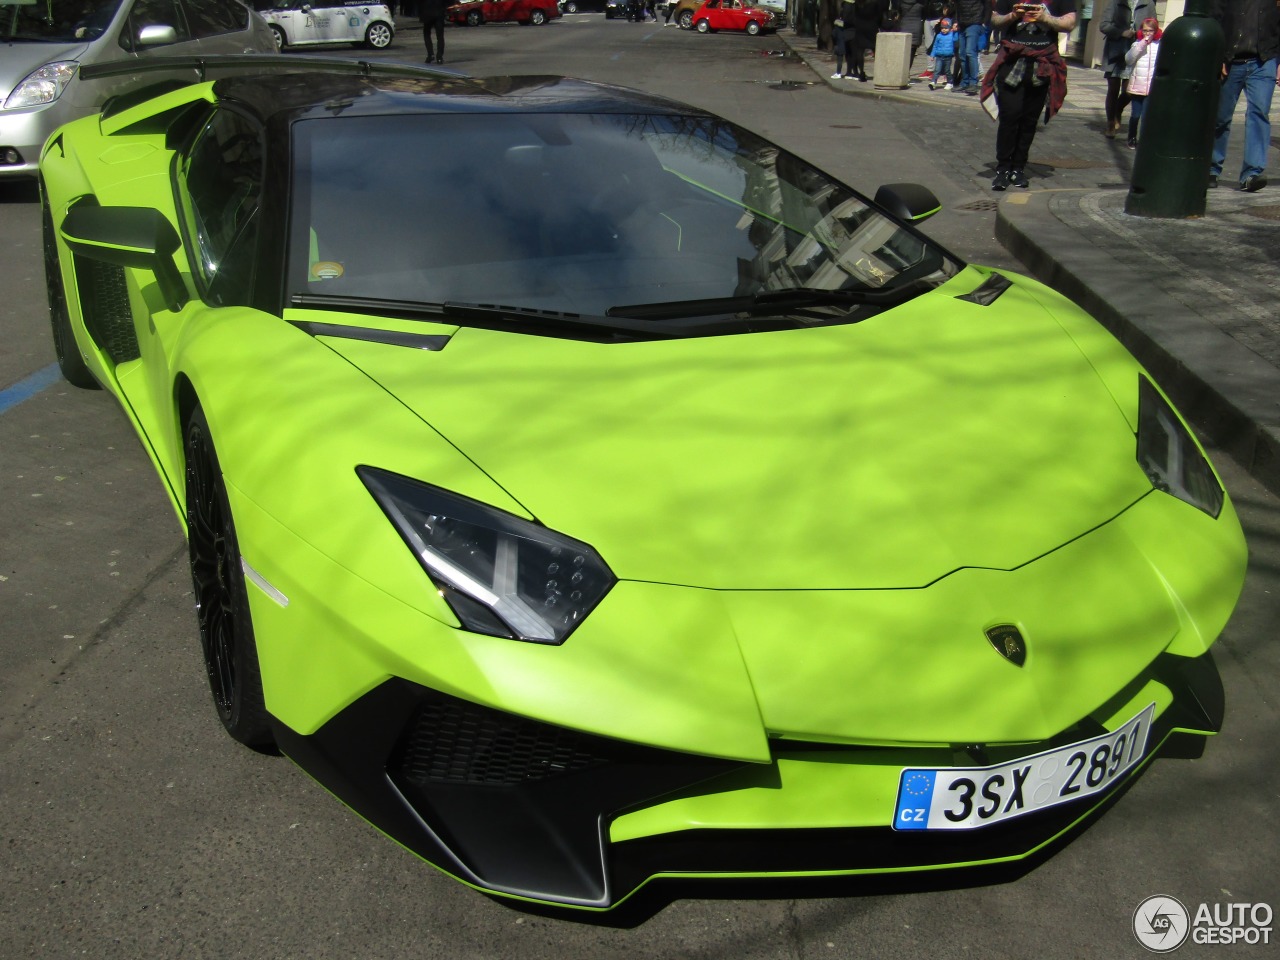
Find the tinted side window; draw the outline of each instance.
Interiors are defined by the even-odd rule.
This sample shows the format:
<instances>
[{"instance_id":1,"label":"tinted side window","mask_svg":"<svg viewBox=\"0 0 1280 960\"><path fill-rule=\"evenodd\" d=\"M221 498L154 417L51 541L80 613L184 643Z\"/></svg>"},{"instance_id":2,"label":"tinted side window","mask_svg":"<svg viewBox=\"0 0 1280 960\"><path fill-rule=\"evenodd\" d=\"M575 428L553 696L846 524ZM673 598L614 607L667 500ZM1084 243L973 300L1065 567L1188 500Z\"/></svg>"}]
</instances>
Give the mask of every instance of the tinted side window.
<instances>
[{"instance_id":1,"label":"tinted side window","mask_svg":"<svg viewBox=\"0 0 1280 960\"><path fill-rule=\"evenodd\" d=\"M249 302L259 226L258 208L263 184L263 157L261 131L244 118L225 109L215 113L198 136L181 169L180 193L187 221L188 235L194 249L193 268L199 277L206 300L221 305Z\"/></svg>"},{"instance_id":2,"label":"tinted side window","mask_svg":"<svg viewBox=\"0 0 1280 960\"><path fill-rule=\"evenodd\" d=\"M194 35L198 38L210 37L244 30L248 23L248 9L234 0L185 0L185 5Z\"/></svg>"},{"instance_id":3,"label":"tinted side window","mask_svg":"<svg viewBox=\"0 0 1280 960\"><path fill-rule=\"evenodd\" d=\"M139 45L138 40L141 31L144 27L161 25L173 27L178 42L191 40L191 34L185 16L176 0L135 0L129 15L127 29L121 33L120 45L131 51L139 52L145 49Z\"/></svg>"}]
</instances>

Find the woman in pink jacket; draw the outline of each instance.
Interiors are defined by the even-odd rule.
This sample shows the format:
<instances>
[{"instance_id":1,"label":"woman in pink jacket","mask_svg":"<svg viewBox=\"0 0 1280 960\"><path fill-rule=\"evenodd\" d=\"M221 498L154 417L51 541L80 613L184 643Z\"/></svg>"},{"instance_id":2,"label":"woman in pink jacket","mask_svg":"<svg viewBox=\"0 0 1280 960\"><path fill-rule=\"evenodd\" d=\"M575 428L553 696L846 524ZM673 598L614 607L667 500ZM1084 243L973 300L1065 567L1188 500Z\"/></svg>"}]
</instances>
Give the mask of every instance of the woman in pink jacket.
<instances>
[{"instance_id":1,"label":"woman in pink jacket","mask_svg":"<svg viewBox=\"0 0 1280 960\"><path fill-rule=\"evenodd\" d=\"M1139 124L1155 73L1155 67L1162 33L1155 18L1147 18L1142 22L1140 35L1126 53L1126 60L1131 69L1128 89L1131 105L1127 144L1130 149L1136 148Z\"/></svg>"}]
</instances>

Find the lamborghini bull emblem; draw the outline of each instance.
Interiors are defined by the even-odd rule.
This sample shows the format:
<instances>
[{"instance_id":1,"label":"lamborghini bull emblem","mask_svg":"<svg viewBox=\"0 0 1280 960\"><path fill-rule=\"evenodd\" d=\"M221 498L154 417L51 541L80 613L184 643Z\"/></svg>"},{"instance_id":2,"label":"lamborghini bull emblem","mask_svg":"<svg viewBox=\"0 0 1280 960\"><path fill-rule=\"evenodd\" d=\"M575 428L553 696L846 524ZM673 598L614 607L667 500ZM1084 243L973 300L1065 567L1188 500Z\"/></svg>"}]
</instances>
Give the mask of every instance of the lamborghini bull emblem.
<instances>
[{"instance_id":1,"label":"lamborghini bull emblem","mask_svg":"<svg viewBox=\"0 0 1280 960\"><path fill-rule=\"evenodd\" d=\"M1026 655L1026 644L1022 635L1016 626L1009 624L1002 624L986 629L985 635L996 651L1013 664L1020 667L1025 663Z\"/></svg>"}]
</instances>

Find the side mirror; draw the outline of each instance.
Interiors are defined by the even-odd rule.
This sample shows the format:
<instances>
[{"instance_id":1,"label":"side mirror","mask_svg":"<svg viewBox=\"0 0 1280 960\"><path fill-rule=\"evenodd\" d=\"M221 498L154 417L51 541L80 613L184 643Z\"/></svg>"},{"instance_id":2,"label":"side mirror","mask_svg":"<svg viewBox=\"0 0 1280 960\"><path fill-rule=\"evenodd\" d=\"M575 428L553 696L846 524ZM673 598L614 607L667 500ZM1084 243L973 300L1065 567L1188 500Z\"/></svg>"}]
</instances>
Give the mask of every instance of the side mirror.
<instances>
[{"instance_id":1,"label":"side mirror","mask_svg":"<svg viewBox=\"0 0 1280 960\"><path fill-rule=\"evenodd\" d=\"M155 24L142 27L137 38L137 45L141 47L150 47L173 44L177 42L178 38L174 26Z\"/></svg>"},{"instance_id":2,"label":"side mirror","mask_svg":"<svg viewBox=\"0 0 1280 960\"><path fill-rule=\"evenodd\" d=\"M900 219L913 223L919 223L927 219L941 210L940 202L931 190L921 185L913 183L895 183L881 185L874 198L874 203Z\"/></svg>"},{"instance_id":3,"label":"side mirror","mask_svg":"<svg viewBox=\"0 0 1280 960\"><path fill-rule=\"evenodd\" d=\"M173 310L180 309L187 301L187 291L172 255L182 246L177 233L165 216L153 208L91 206L82 204L71 211L61 223L61 236L75 254L94 260L125 267L150 270L154 273L164 301Z\"/></svg>"}]
</instances>

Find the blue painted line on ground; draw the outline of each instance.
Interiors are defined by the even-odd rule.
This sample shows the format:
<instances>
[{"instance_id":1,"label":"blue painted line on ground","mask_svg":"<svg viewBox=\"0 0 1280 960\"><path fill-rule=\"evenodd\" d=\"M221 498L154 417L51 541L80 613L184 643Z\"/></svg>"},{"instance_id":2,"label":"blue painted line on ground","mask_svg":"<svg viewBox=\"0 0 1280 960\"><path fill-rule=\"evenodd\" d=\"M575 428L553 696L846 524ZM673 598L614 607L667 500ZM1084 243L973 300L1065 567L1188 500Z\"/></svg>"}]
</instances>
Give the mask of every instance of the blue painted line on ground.
<instances>
[{"instance_id":1,"label":"blue painted line on ground","mask_svg":"<svg viewBox=\"0 0 1280 960\"><path fill-rule=\"evenodd\" d=\"M0 392L0 415L4 413L40 392L60 379L60 372L58 366L55 362Z\"/></svg>"}]
</instances>

